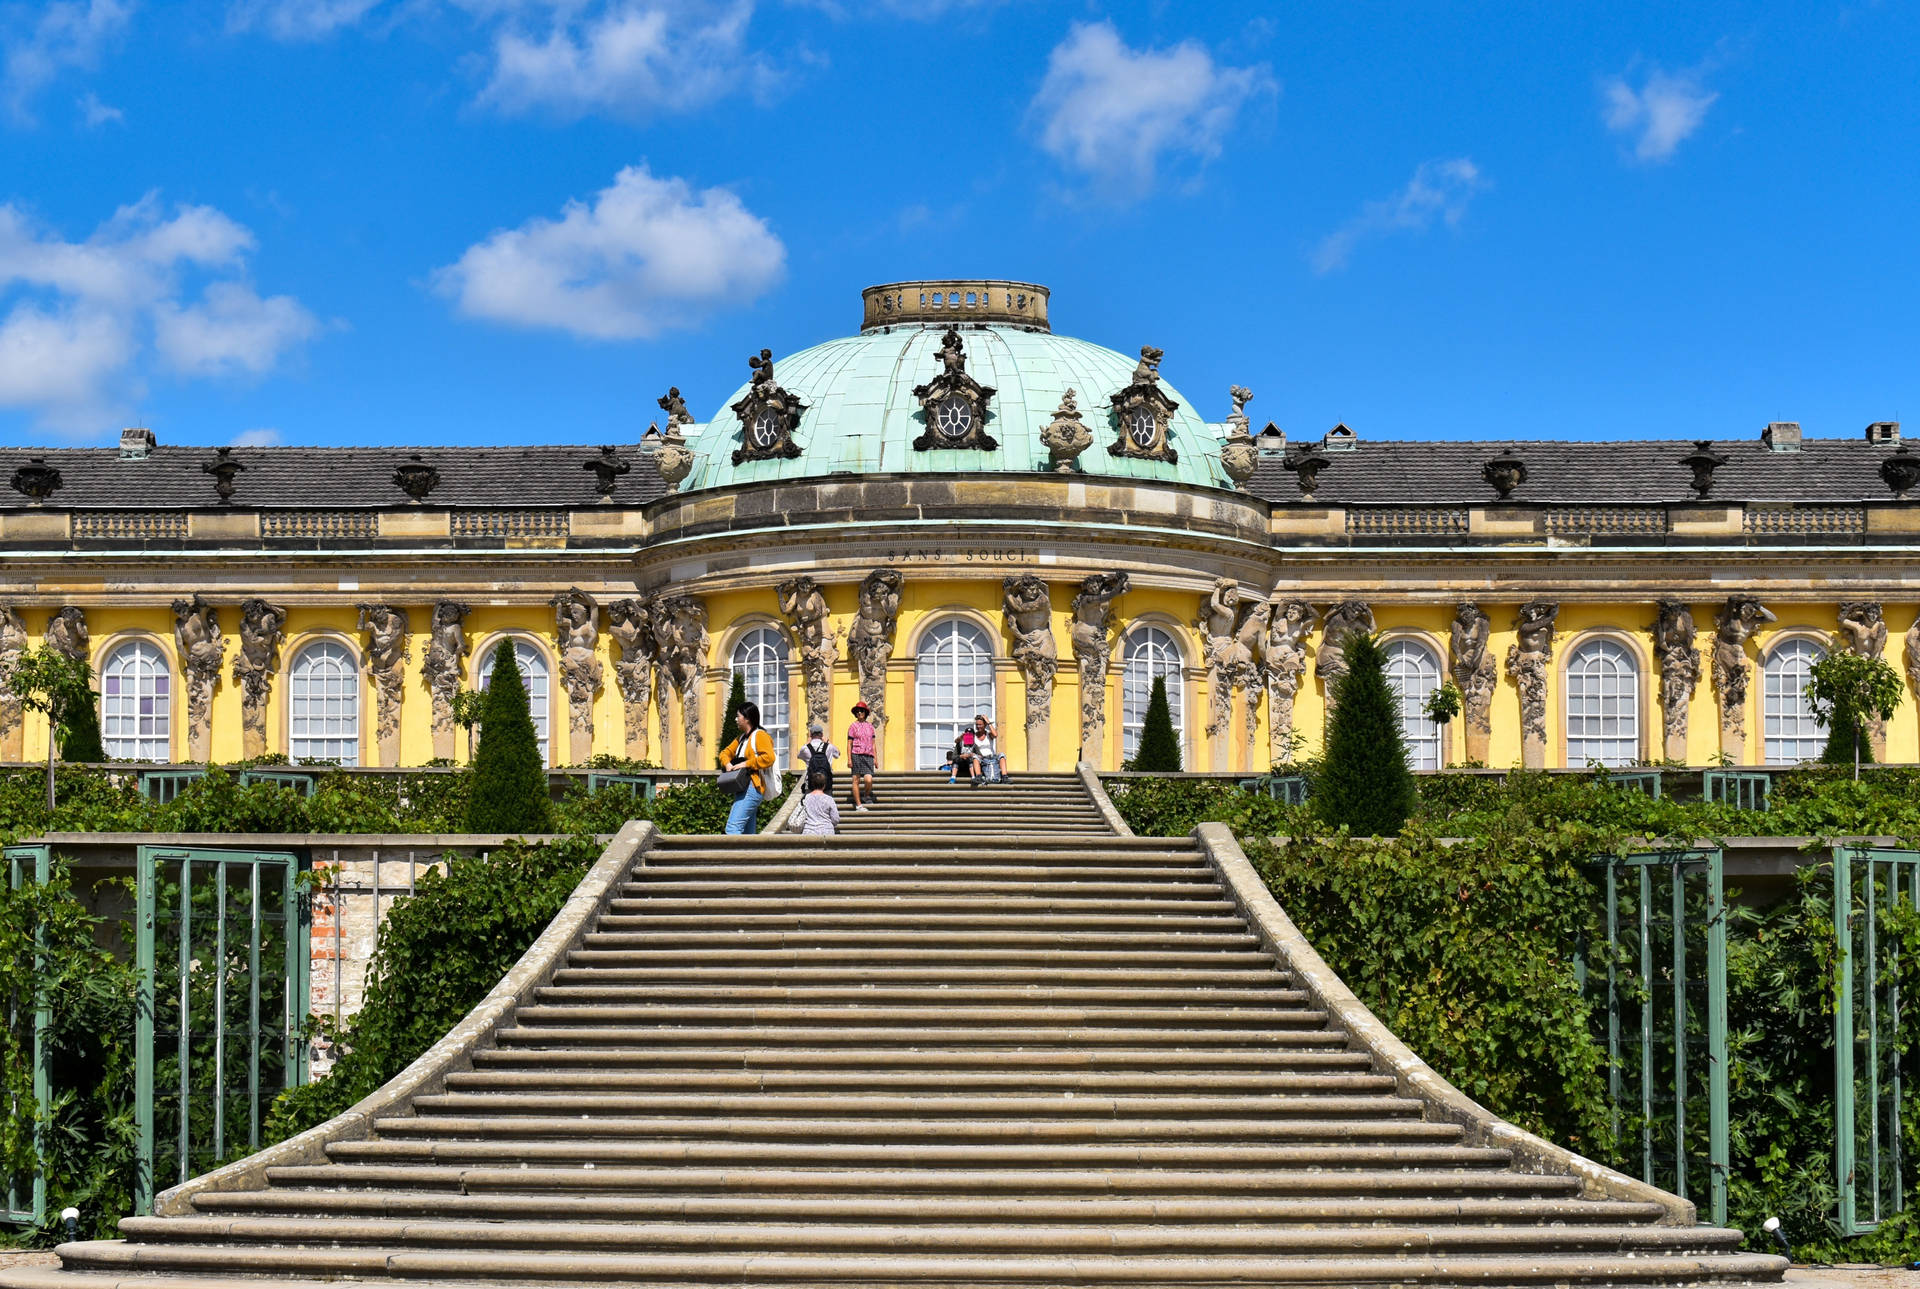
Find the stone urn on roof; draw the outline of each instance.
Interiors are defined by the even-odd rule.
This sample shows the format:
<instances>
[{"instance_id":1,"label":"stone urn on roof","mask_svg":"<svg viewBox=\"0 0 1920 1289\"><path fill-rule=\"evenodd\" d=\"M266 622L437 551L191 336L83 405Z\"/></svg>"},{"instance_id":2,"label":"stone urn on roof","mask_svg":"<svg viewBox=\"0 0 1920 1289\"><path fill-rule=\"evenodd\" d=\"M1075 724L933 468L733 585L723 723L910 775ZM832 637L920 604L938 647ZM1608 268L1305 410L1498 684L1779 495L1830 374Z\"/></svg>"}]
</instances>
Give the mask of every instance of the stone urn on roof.
<instances>
[{"instance_id":1,"label":"stone urn on roof","mask_svg":"<svg viewBox=\"0 0 1920 1289\"><path fill-rule=\"evenodd\" d=\"M1249 388L1235 385L1229 389L1234 411L1227 417L1228 435L1220 453L1221 466L1237 489L1243 489L1255 472L1260 451L1250 432L1250 421L1244 410L1246 404L1251 401L1253 394Z\"/></svg>"}]
</instances>

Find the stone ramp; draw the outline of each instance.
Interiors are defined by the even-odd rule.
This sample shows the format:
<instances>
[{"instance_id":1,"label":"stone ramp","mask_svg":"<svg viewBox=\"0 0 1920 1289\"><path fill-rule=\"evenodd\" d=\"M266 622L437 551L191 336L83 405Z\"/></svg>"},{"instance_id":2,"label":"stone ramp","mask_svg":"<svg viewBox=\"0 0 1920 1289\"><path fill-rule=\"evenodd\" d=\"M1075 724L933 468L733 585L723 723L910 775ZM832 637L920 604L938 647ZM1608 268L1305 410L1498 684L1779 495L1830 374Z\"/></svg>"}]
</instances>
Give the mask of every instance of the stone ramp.
<instances>
[{"instance_id":1,"label":"stone ramp","mask_svg":"<svg viewBox=\"0 0 1920 1289\"><path fill-rule=\"evenodd\" d=\"M491 1286L879 1286L1586 1285L1748 1284L1778 1280L1782 1259L1738 1252L1738 1233L1694 1225L1691 1206L1520 1133L1465 1102L1364 1014L1278 915L1229 838L1141 839L1106 834L993 836L944 827L823 839L660 837L638 824L623 832L540 943L454 1036L346 1118L161 1196L156 1216L123 1221L123 1239L63 1246L61 1266L0 1274L10 1286L215 1285L391 1280Z\"/></svg>"}]
</instances>

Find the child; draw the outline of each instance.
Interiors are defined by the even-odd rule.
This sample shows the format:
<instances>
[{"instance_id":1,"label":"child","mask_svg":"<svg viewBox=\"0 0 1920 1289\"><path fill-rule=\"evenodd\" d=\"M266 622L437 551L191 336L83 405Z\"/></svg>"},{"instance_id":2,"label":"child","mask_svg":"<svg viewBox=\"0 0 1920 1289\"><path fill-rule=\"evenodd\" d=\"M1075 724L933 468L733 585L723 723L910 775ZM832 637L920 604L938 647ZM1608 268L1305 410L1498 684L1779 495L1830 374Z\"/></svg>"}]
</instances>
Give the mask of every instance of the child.
<instances>
[{"instance_id":1,"label":"child","mask_svg":"<svg viewBox=\"0 0 1920 1289\"><path fill-rule=\"evenodd\" d=\"M834 836L841 821L840 809L830 794L828 776L818 770L809 774L807 795L803 799L799 811L802 822L801 835L822 836Z\"/></svg>"},{"instance_id":2,"label":"child","mask_svg":"<svg viewBox=\"0 0 1920 1289\"><path fill-rule=\"evenodd\" d=\"M855 811L866 812L868 807L866 803L876 801L873 785L877 756L877 733L874 726L868 721L869 707L863 702L858 702L852 709L854 720L848 727L846 740L851 780L851 796Z\"/></svg>"},{"instance_id":3,"label":"child","mask_svg":"<svg viewBox=\"0 0 1920 1289\"><path fill-rule=\"evenodd\" d=\"M841 750L827 741L824 726L816 722L809 726L809 741L799 750L799 756L806 764L810 782L812 774L823 773L826 778L826 790L830 797L834 789L832 761L840 757Z\"/></svg>"},{"instance_id":4,"label":"child","mask_svg":"<svg viewBox=\"0 0 1920 1289\"><path fill-rule=\"evenodd\" d=\"M965 769L970 786L977 786L980 781L980 763L976 754L974 734L971 728L963 728L956 738L955 743L948 755L949 769L949 786L957 782L960 771Z\"/></svg>"}]
</instances>

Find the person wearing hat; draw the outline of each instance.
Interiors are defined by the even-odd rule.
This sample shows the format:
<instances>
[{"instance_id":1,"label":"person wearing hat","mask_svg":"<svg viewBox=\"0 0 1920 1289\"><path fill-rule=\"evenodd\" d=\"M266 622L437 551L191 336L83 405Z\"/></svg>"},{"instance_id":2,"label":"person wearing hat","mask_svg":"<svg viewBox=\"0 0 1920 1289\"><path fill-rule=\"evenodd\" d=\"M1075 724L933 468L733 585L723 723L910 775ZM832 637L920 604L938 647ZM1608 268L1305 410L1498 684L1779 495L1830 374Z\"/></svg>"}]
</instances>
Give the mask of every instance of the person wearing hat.
<instances>
[{"instance_id":1,"label":"person wearing hat","mask_svg":"<svg viewBox=\"0 0 1920 1289\"><path fill-rule=\"evenodd\" d=\"M869 720L869 707L863 702L857 702L852 709L854 719L848 728L846 737L851 781L851 796L856 812L867 812L867 803L876 800L873 789L873 780L877 758L877 732Z\"/></svg>"},{"instance_id":2,"label":"person wearing hat","mask_svg":"<svg viewBox=\"0 0 1920 1289\"><path fill-rule=\"evenodd\" d=\"M841 749L828 742L824 725L814 721L809 727L809 741L799 750L799 756L806 763L809 782L814 775L824 775L826 780L825 790L830 798L833 792L833 761L841 756Z\"/></svg>"}]
</instances>

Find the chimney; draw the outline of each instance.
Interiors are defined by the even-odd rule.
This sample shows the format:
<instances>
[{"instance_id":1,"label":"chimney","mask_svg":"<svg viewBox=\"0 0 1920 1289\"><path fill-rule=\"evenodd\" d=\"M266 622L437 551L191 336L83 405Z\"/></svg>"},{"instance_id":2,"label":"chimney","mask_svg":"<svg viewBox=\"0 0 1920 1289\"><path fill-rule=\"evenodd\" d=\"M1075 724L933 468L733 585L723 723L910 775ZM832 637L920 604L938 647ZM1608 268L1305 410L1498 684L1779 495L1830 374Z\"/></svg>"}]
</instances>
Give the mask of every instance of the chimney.
<instances>
[{"instance_id":1,"label":"chimney","mask_svg":"<svg viewBox=\"0 0 1920 1289\"><path fill-rule=\"evenodd\" d=\"M1763 442L1774 452L1797 452L1801 450L1802 438L1801 425L1797 422L1772 422L1766 427L1762 435Z\"/></svg>"},{"instance_id":2,"label":"chimney","mask_svg":"<svg viewBox=\"0 0 1920 1289\"><path fill-rule=\"evenodd\" d=\"M1357 449L1358 441L1356 432L1342 422L1328 431L1322 440L1322 450L1327 452L1352 451Z\"/></svg>"},{"instance_id":3,"label":"chimney","mask_svg":"<svg viewBox=\"0 0 1920 1289\"><path fill-rule=\"evenodd\" d=\"M1901 424L1895 420L1870 423L1865 430L1866 441L1876 446L1891 446L1901 443Z\"/></svg>"},{"instance_id":4,"label":"chimney","mask_svg":"<svg viewBox=\"0 0 1920 1289\"><path fill-rule=\"evenodd\" d=\"M1284 454L1287 442L1285 432L1273 422L1269 421L1262 431L1255 438L1259 451L1263 454Z\"/></svg>"},{"instance_id":5,"label":"chimney","mask_svg":"<svg viewBox=\"0 0 1920 1289\"><path fill-rule=\"evenodd\" d=\"M157 445L156 435L149 427L123 428L120 438L120 460L143 460L148 458Z\"/></svg>"}]
</instances>

